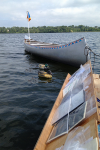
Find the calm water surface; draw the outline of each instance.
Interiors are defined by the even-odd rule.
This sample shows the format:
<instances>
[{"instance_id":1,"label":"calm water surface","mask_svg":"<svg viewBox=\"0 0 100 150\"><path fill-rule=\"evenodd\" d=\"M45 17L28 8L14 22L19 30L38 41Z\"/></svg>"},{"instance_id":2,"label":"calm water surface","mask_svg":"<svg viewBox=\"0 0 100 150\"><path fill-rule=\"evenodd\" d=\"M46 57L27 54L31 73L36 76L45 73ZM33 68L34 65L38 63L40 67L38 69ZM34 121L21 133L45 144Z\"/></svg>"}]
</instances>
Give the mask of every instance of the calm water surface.
<instances>
[{"instance_id":1,"label":"calm water surface","mask_svg":"<svg viewBox=\"0 0 100 150\"><path fill-rule=\"evenodd\" d=\"M68 72L72 75L77 69L77 68L62 64L53 62L35 57L26 53L25 53L23 41L25 34L0 34L0 150L32 150L38 138L47 118L54 103L66 76ZM76 40L82 37L86 37L87 44L95 53L100 54L100 32L92 32L94 33L88 32L90 33L51 33L43 34L45 33L30 34L32 39L47 42L63 44L71 42ZM37 66L41 63L48 63L53 74L52 80L42 80L38 78L38 71ZM100 59L96 57L96 61L95 65L94 72L100 74ZM93 66L93 55L91 59Z\"/></svg>"}]
</instances>

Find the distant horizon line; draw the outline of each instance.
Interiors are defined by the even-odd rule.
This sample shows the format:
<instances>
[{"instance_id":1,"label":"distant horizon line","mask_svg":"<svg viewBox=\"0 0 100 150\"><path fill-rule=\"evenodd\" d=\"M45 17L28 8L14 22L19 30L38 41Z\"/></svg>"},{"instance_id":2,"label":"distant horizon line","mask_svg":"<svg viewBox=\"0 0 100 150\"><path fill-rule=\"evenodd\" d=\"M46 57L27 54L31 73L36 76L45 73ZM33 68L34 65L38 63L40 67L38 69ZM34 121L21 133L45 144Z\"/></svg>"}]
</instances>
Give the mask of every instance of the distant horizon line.
<instances>
[{"instance_id":1,"label":"distant horizon line","mask_svg":"<svg viewBox=\"0 0 100 150\"><path fill-rule=\"evenodd\" d=\"M37 26L30 26L29 28L34 27L36 28L37 27L56 27L65 26L70 27L75 26L73 27L78 26L91 27L100 27L100 26L95 25L95 26L84 25L80 24L81 25L58 25L54 26L50 25L46 26L47 25ZM1 27L4 28L2 27L8 28L19 27L20 28L21 27L28 28L27 26L14 26L10 27L0 26L1 29Z\"/></svg>"}]
</instances>

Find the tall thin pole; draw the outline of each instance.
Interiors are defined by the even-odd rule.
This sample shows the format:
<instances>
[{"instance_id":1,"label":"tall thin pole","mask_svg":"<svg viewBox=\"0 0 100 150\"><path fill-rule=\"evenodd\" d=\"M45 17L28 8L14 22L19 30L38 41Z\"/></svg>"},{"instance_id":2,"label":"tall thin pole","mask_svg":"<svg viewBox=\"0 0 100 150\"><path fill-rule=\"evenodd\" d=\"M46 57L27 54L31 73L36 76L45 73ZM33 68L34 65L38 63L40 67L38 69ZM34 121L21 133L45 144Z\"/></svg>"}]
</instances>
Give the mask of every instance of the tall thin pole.
<instances>
[{"instance_id":1,"label":"tall thin pole","mask_svg":"<svg viewBox=\"0 0 100 150\"><path fill-rule=\"evenodd\" d=\"M28 23L28 29L29 39L30 41L30 37L29 26L29 20Z\"/></svg>"}]
</instances>

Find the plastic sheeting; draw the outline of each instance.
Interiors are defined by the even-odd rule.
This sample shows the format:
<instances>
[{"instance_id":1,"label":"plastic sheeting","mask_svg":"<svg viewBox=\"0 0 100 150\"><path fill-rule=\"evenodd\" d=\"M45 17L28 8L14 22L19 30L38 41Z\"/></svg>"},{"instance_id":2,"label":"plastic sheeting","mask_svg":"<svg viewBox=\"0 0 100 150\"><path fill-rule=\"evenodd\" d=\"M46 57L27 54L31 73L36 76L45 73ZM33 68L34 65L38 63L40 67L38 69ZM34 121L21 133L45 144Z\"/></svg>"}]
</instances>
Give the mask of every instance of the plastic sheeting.
<instances>
[{"instance_id":1,"label":"plastic sheeting","mask_svg":"<svg viewBox=\"0 0 100 150\"><path fill-rule=\"evenodd\" d=\"M85 119L86 119L92 115L96 112L97 112L96 101L95 100L95 96L93 95L87 102L86 112L86 116Z\"/></svg>"},{"instance_id":2,"label":"plastic sheeting","mask_svg":"<svg viewBox=\"0 0 100 150\"><path fill-rule=\"evenodd\" d=\"M58 107L54 115L52 120L52 124L53 124L69 113L80 105L85 101L84 91L80 89L82 89L83 88L79 88L79 92L78 93L75 91L78 91L78 89L76 90L77 89L73 90L74 91L70 94L66 95L62 101L61 105ZM70 100L71 97L71 102Z\"/></svg>"},{"instance_id":3,"label":"plastic sheeting","mask_svg":"<svg viewBox=\"0 0 100 150\"><path fill-rule=\"evenodd\" d=\"M49 142L54 139L66 133L72 129L74 127L85 118L86 109L86 105L87 103L86 102L84 103L76 109L70 113L69 114L69 118L68 115L63 118L55 124L49 137L47 142Z\"/></svg>"},{"instance_id":4,"label":"plastic sheeting","mask_svg":"<svg viewBox=\"0 0 100 150\"><path fill-rule=\"evenodd\" d=\"M76 128L68 134L68 136L66 142L65 142L63 150L87 150L87 148L84 148L84 145L90 137L90 127L89 126L85 129L82 127L80 126Z\"/></svg>"},{"instance_id":5,"label":"plastic sheeting","mask_svg":"<svg viewBox=\"0 0 100 150\"><path fill-rule=\"evenodd\" d=\"M89 64L85 65L84 67L81 65L80 69L73 74L70 78L69 81L65 87L63 91L63 98L74 86L75 85L80 83L80 84L84 82L84 81L88 76L91 71L90 66Z\"/></svg>"},{"instance_id":6,"label":"plastic sheeting","mask_svg":"<svg viewBox=\"0 0 100 150\"><path fill-rule=\"evenodd\" d=\"M60 136L66 133L76 126L76 125L84 119L89 117L95 113L97 111L95 97L93 94L93 92L91 89L91 74L90 76L91 69L89 64L88 64L84 66L86 67L81 66L81 68L74 74L72 76L69 80L68 84L66 85L64 90L63 91L63 96L64 96L60 105L57 109L54 115L52 120L53 128L51 133L47 141L47 143ZM83 150L81 146L81 149L80 148L76 150L82 150ZM78 145L79 147L79 143L75 143ZM69 148L68 150L70 150Z\"/></svg>"},{"instance_id":7,"label":"plastic sheeting","mask_svg":"<svg viewBox=\"0 0 100 150\"><path fill-rule=\"evenodd\" d=\"M84 91L88 89L90 84L91 84L91 76L88 76L90 72L90 68L89 70L83 72L85 77L88 77L88 80L87 80L83 82L83 79L82 75L76 80L75 80L73 85L72 83L72 87L69 85L70 90L68 90L68 87L63 90L65 96L64 97L62 100L61 104L60 105L57 109L53 117L52 124L53 124L59 120L71 111L73 110L81 104L86 100L87 100L91 98L92 94L91 92L86 92L88 91L84 92ZM84 80L85 79L87 78L84 78ZM82 91L83 89L83 93Z\"/></svg>"}]
</instances>

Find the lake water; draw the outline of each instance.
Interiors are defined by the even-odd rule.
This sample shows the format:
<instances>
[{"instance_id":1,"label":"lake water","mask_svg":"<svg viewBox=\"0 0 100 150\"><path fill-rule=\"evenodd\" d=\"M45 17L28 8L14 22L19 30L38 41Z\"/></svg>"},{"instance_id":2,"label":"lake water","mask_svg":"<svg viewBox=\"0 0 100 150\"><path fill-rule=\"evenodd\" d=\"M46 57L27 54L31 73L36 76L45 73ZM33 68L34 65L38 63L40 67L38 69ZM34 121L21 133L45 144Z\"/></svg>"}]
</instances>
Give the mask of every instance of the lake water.
<instances>
[{"instance_id":1,"label":"lake water","mask_svg":"<svg viewBox=\"0 0 100 150\"><path fill-rule=\"evenodd\" d=\"M0 34L0 150L31 150L33 149L48 116L61 88L67 74L68 73L73 74L77 69L77 68L59 63L52 62L48 60L41 59L32 55L26 53L24 47L24 38L25 34ZM82 37L86 37L87 44L95 53L100 54L100 32L88 32L84 33L43 33L31 34L31 38L35 40L39 40L39 41L63 44L71 42L76 40ZM42 80L38 78L38 73L39 69L36 69L39 63L48 63L53 75L52 80ZM96 57L95 61L94 73L100 74L100 57ZM91 59L93 65L93 55Z\"/></svg>"}]
</instances>

